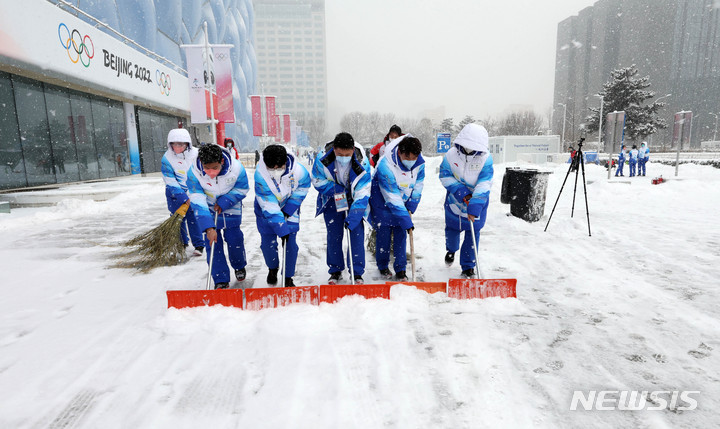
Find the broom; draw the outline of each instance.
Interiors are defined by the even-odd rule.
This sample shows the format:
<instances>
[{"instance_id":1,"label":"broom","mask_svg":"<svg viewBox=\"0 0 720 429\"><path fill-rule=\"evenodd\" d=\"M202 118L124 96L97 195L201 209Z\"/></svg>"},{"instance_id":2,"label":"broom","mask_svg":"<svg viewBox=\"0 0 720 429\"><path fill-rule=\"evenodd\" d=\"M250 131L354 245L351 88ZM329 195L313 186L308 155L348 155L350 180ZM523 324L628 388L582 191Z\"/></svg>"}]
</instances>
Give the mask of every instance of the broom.
<instances>
[{"instance_id":1,"label":"broom","mask_svg":"<svg viewBox=\"0 0 720 429\"><path fill-rule=\"evenodd\" d=\"M115 268L134 268L141 272L146 273L158 267L165 266L173 266L186 262L188 258L185 251L185 247L180 237L180 230L184 218L190 206L189 202L184 202L169 218L153 229L135 237L122 244L123 247L133 248L119 256L120 261L115 264Z\"/></svg>"}]
</instances>

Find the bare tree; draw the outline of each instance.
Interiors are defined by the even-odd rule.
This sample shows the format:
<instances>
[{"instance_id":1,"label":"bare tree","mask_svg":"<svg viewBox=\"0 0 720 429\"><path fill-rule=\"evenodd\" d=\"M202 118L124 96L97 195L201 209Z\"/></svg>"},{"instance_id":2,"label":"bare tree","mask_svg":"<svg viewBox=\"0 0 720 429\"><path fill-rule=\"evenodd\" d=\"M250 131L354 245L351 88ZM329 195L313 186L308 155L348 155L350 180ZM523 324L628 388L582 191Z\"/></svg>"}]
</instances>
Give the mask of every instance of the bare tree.
<instances>
[{"instance_id":1,"label":"bare tree","mask_svg":"<svg viewBox=\"0 0 720 429\"><path fill-rule=\"evenodd\" d=\"M489 136L498 135L499 123L498 121L490 116L488 116L483 119L479 120L478 123L487 129Z\"/></svg>"},{"instance_id":2,"label":"bare tree","mask_svg":"<svg viewBox=\"0 0 720 429\"><path fill-rule=\"evenodd\" d=\"M498 131L499 135L536 135L541 128L544 120L533 111L527 110L528 111L516 112L511 113L499 121L499 127Z\"/></svg>"},{"instance_id":3,"label":"bare tree","mask_svg":"<svg viewBox=\"0 0 720 429\"><path fill-rule=\"evenodd\" d=\"M364 115L361 113L356 111L345 115L341 118L340 125L342 131L350 133L356 141L361 141L362 137L363 128L364 120Z\"/></svg>"}]
</instances>

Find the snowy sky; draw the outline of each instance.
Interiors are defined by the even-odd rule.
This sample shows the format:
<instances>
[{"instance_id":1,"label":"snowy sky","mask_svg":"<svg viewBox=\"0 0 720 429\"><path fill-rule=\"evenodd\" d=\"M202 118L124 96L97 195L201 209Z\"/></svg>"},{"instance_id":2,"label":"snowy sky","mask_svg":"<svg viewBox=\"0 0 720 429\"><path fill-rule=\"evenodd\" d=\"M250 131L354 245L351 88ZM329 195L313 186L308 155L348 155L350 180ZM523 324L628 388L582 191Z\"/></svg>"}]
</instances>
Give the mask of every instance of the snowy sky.
<instances>
[{"instance_id":1,"label":"snowy sky","mask_svg":"<svg viewBox=\"0 0 720 429\"><path fill-rule=\"evenodd\" d=\"M460 0L326 0L327 59L328 67L329 127L336 127L342 115L351 111L393 113L401 117L418 115L420 111L445 106L445 117L453 117L457 123L466 113L478 118L501 115L516 105L530 105L543 116L552 104L557 23L593 4L596 0L524 0L512 1Z\"/></svg>"}]
</instances>

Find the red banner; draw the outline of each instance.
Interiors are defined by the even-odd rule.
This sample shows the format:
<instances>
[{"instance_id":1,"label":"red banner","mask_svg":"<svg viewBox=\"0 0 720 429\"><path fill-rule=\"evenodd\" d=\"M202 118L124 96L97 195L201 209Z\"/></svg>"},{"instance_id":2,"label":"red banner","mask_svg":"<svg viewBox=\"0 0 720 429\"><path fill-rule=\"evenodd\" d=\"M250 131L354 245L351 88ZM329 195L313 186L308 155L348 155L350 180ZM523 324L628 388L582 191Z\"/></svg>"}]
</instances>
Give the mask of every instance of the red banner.
<instances>
[{"instance_id":1,"label":"red banner","mask_svg":"<svg viewBox=\"0 0 720 429\"><path fill-rule=\"evenodd\" d=\"M266 108L267 130L267 136L277 136L277 122L275 119L275 96L266 96Z\"/></svg>"},{"instance_id":2,"label":"red banner","mask_svg":"<svg viewBox=\"0 0 720 429\"><path fill-rule=\"evenodd\" d=\"M285 114L287 115L283 115L283 142L286 143L290 143L291 139L290 127L290 115Z\"/></svg>"},{"instance_id":3,"label":"red banner","mask_svg":"<svg viewBox=\"0 0 720 429\"><path fill-rule=\"evenodd\" d=\"M252 126L253 136L262 136L263 132L261 98L260 96L251 96L252 122Z\"/></svg>"},{"instance_id":4,"label":"red banner","mask_svg":"<svg viewBox=\"0 0 720 429\"><path fill-rule=\"evenodd\" d=\"M282 141L282 134L281 129L282 131L281 124L281 120L279 115L275 115L275 120L277 133L276 134L275 141L279 143L283 142Z\"/></svg>"}]
</instances>

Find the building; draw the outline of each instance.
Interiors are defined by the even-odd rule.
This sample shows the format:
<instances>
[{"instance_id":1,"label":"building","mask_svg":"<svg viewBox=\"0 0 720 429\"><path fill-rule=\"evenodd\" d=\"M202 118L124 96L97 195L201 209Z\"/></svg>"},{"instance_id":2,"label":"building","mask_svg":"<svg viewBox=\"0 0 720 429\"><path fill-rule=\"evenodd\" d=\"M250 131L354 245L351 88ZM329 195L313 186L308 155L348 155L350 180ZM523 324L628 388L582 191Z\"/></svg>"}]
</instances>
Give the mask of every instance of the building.
<instances>
[{"instance_id":1,"label":"building","mask_svg":"<svg viewBox=\"0 0 720 429\"><path fill-rule=\"evenodd\" d=\"M313 132L313 127L310 122L320 120L324 125L327 117L327 75L324 0L253 0L255 15L255 36L258 71L258 89L262 89L265 95L277 95L277 112L291 114L306 131Z\"/></svg>"},{"instance_id":2,"label":"building","mask_svg":"<svg viewBox=\"0 0 720 429\"><path fill-rule=\"evenodd\" d=\"M715 115L720 113L720 11L715 0L600 0L590 7L584 9L576 16L569 17L558 24L554 100L553 132L561 135L563 122L563 105L567 105L566 122L566 140L575 142L580 136L579 129L590 112L588 107L599 107L600 98L594 96L610 78L611 70L636 64L641 76L649 76L656 98L670 94L661 101L668 104L660 113L670 126L651 137L651 144L657 148L671 144L673 113L684 110L694 112L691 146L698 147L701 140L711 140L714 131Z\"/></svg>"},{"instance_id":3,"label":"building","mask_svg":"<svg viewBox=\"0 0 720 429\"><path fill-rule=\"evenodd\" d=\"M252 5L250 0L238 0L230 3L220 0L203 0L172 2L159 0L125 1L121 0L87 1L25 0L0 3L0 118L0 189L12 189L160 171L160 160L166 149L167 131L183 122L199 143L209 140L208 126L193 127L189 125L189 89L184 57L180 45L203 43L203 22L207 21L210 43L232 44L233 94L236 123L227 125L226 133L242 146L255 147L256 143L247 125L251 119L248 95L254 92L256 69L252 37Z\"/></svg>"}]
</instances>

